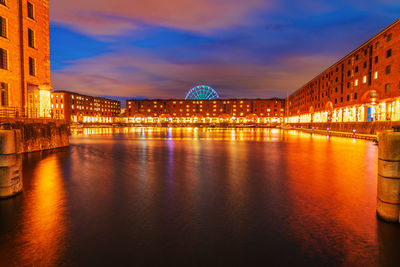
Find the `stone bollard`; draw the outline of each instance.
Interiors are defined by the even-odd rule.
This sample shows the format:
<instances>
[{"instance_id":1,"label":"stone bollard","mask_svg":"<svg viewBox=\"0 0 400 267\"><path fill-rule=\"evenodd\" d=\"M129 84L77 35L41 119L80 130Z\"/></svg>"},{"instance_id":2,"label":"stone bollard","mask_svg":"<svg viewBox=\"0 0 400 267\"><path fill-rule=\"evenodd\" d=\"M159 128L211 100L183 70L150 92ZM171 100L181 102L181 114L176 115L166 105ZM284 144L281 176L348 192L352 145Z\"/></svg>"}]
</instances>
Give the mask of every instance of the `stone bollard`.
<instances>
[{"instance_id":1,"label":"stone bollard","mask_svg":"<svg viewBox=\"0 0 400 267\"><path fill-rule=\"evenodd\" d=\"M21 192L23 187L22 174L22 159L21 155L22 147L22 141L21 134L20 130L0 130L0 198L6 198L11 197Z\"/></svg>"},{"instance_id":2,"label":"stone bollard","mask_svg":"<svg viewBox=\"0 0 400 267\"><path fill-rule=\"evenodd\" d=\"M379 217L385 221L391 222L400 223L400 149L400 133L395 128L395 132L379 133L378 172L378 181L377 204L377 213Z\"/></svg>"}]
</instances>

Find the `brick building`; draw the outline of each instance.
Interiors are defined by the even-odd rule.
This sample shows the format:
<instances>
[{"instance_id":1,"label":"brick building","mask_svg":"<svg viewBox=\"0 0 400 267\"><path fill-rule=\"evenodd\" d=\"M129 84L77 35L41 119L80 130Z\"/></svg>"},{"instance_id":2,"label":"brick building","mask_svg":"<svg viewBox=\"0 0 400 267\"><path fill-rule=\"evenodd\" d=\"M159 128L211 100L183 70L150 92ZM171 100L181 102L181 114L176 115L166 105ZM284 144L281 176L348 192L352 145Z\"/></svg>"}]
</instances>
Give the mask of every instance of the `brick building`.
<instances>
[{"instance_id":1,"label":"brick building","mask_svg":"<svg viewBox=\"0 0 400 267\"><path fill-rule=\"evenodd\" d=\"M32 116L50 116L49 102L50 98L50 59L49 36L49 13L48 0L23 0L19 1L9 0L0 0L0 93L0 108L11 107L18 108L27 115Z\"/></svg>"},{"instance_id":2,"label":"brick building","mask_svg":"<svg viewBox=\"0 0 400 267\"><path fill-rule=\"evenodd\" d=\"M320 74L289 96L288 101L288 121L293 123L304 122L343 122L400 120L400 20L399 19Z\"/></svg>"},{"instance_id":3,"label":"brick building","mask_svg":"<svg viewBox=\"0 0 400 267\"><path fill-rule=\"evenodd\" d=\"M280 121L284 114L284 99L225 99L203 100L192 100L174 99L164 100L160 99L142 100L131 99L126 101L126 113L128 118L132 121L136 119L150 120L151 121L163 119L173 121L186 121L191 122L195 121L214 122L220 121L221 119L236 122L250 121L263 123Z\"/></svg>"},{"instance_id":4,"label":"brick building","mask_svg":"<svg viewBox=\"0 0 400 267\"><path fill-rule=\"evenodd\" d=\"M89 123L113 123L116 117L120 115L121 111L121 105L119 101L109 99L100 97L89 96L66 91L55 91L51 93L51 110L52 108L51 116L56 119L64 119L70 122Z\"/></svg>"}]
</instances>

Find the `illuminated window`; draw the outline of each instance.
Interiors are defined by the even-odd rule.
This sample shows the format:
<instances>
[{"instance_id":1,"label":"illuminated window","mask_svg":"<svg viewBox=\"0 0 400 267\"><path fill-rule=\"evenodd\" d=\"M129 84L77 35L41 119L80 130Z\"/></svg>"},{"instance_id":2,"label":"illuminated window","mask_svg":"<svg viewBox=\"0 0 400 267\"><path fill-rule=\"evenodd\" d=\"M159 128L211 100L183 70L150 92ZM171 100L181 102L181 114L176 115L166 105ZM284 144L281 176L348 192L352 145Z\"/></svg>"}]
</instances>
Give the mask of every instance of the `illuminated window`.
<instances>
[{"instance_id":1,"label":"illuminated window","mask_svg":"<svg viewBox=\"0 0 400 267\"><path fill-rule=\"evenodd\" d=\"M363 83L366 83L367 82L367 78L366 74L363 78Z\"/></svg>"},{"instance_id":2,"label":"illuminated window","mask_svg":"<svg viewBox=\"0 0 400 267\"><path fill-rule=\"evenodd\" d=\"M8 84L1 82L3 83L0 83L1 105L2 106L8 106L8 99L9 91Z\"/></svg>"},{"instance_id":3,"label":"illuminated window","mask_svg":"<svg viewBox=\"0 0 400 267\"><path fill-rule=\"evenodd\" d=\"M354 85L357 86L358 86L358 79L356 79Z\"/></svg>"},{"instance_id":4,"label":"illuminated window","mask_svg":"<svg viewBox=\"0 0 400 267\"><path fill-rule=\"evenodd\" d=\"M390 84L388 83L386 84L385 85L385 94L389 94L390 90Z\"/></svg>"},{"instance_id":5,"label":"illuminated window","mask_svg":"<svg viewBox=\"0 0 400 267\"><path fill-rule=\"evenodd\" d=\"M378 78L378 74L377 70L374 74L374 79L377 79Z\"/></svg>"}]
</instances>

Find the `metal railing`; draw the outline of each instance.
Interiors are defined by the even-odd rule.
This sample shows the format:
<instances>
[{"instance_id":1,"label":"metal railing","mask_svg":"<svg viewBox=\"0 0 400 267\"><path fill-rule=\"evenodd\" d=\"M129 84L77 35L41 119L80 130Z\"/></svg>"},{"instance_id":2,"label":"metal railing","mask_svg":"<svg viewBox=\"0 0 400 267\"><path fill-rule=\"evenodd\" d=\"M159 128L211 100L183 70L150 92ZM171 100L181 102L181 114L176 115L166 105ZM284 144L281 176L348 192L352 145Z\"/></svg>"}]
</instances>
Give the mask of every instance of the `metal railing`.
<instances>
[{"instance_id":1,"label":"metal railing","mask_svg":"<svg viewBox=\"0 0 400 267\"><path fill-rule=\"evenodd\" d=\"M9 107L0 107L0 118L12 119L23 118L28 118L37 119L41 118L46 119L52 118L51 114L51 110L41 110L37 108L29 108Z\"/></svg>"}]
</instances>

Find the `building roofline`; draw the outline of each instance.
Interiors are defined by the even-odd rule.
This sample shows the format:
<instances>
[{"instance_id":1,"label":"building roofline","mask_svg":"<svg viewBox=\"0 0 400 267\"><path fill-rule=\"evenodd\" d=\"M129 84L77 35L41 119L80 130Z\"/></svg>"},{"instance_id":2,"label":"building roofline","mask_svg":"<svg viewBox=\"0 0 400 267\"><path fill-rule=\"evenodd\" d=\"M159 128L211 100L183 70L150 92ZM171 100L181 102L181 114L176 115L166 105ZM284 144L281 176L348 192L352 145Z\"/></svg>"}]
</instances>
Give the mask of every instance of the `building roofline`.
<instances>
[{"instance_id":1,"label":"building roofline","mask_svg":"<svg viewBox=\"0 0 400 267\"><path fill-rule=\"evenodd\" d=\"M87 95L83 94L70 91L62 90L54 90L50 92L53 93L65 93L77 95L86 97L90 97L103 99L117 102L121 103L121 101L116 100L108 98L96 96Z\"/></svg>"},{"instance_id":2,"label":"building roofline","mask_svg":"<svg viewBox=\"0 0 400 267\"><path fill-rule=\"evenodd\" d=\"M125 101L215 101L242 100L275 100L282 101L286 100L283 98L279 98L275 97L273 98L221 98L204 100L198 99L180 99L176 98L166 99L161 99L157 98L151 99L128 99Z\"/></svg>"},{"instance_id":3,"label":"building roofline","mask_svg":"<svg viewBox=\"0 0 400 267\"><path fill-rule=\"evenodd\" d=\"M315 80L321 75L328 70L334 66L345 60L354 53L361 49L362 48L368 43L372 41L383 34L385 32L396 25L400 23L400 18L399 18L389 25L364 42L356 48L351 51L339 60L334 63L328 67L326 68L309 81L297 89L288 96L289 97L290 97L299 90L311 83Z\"/></svg>"}]
</instances>

